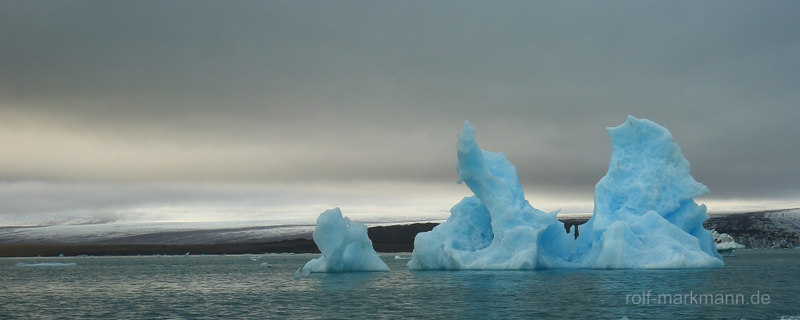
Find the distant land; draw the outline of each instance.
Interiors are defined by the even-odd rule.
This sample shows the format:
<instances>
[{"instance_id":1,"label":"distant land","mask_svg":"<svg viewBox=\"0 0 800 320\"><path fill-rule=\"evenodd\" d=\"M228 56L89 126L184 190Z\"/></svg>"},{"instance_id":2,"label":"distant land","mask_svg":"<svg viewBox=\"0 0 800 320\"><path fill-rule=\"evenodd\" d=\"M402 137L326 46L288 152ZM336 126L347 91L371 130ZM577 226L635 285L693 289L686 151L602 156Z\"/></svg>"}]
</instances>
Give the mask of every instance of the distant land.
<instances>
[{"instance_id":1,"label":"distant land","mask_svg":"<svg viewBox=\"0 0 800 320\"><path fill-rule=\"evenodd\" d=\"M205 244L201 243L173 244L145 243L140 244L124 243L0 243L0 257L49 257L62 255L67 256L89 255L96 256L113 255L117 256L166 254L170 255L197 254L243 254L250 253L254 254L271 253L320 253L316 245L309 234L301 238L262 242L233 242ZM414 237L420 232L430 231L439 223L414 223L416 224L369 227L368 234L376 251L383 252L411 252L413 248Z\"/></svg>"},{"instance_id":2,"label":"distant land","mask_svg":"<svg viewBox=\"0 0 800 320\"><path fill-rule=\"evenodd\" d=\"M35 243L13 242L0 243L0 257L34 257L91 255L95 256L114 255L145 255L166 254L170 255L203 254L320 253L309 233L295 235L294 238L280 239L266 239L262 241L221 241L214 243L198 243L197 238L202 236L202 232L198 231L192 234L194 243L163 243L154 242L169 238L170 234L155 235L145 238L135 239L141 241L155 241L150 243L110 242L75 243ZM705 228L731 235L737 243L743 244L748 248L795 248L800 246L800 208L743 213L713 214L704 224ZM412 252L415 234L433 229L439 223L414 223L401 225L369 227L368 234L377 252ZM563 216L558 219L565 223L565 232L574 225L580 225L586 222L590 216Z\"/></svg>"}]
</instances>

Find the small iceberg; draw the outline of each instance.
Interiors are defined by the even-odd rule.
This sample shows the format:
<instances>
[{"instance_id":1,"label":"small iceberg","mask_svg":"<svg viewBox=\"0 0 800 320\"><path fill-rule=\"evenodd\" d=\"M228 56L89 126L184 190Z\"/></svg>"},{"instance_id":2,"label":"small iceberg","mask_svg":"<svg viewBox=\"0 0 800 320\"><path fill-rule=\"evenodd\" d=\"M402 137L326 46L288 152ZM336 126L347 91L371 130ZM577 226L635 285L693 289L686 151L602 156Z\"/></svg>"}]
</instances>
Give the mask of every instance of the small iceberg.
<instances>
[{"instance_id":1,"label":"small iceberg","mask_svg":"<svg viewBox=\"0 0 800 320\"><path fill-rule=\"evenodd\" d=\"M397 255L393 258L396 260L411 260L411 257L403 257L399 255Z\"/></svg>"},{"instance_id":2,"label":"small iceberg","mask_svg":"<svg viewBox=\"0 0 800 320\"><path fill-rule=\"evenodd\" d=\"M312 272L346 272L369 271L389 271L389 267L382 261L374 249L367 233L367 227L362 223L351 221L348 217L343 217L339 207L321 213L317 220L317 224L313 234L314 241L322 253L321 258L310 260L302 269L302 273L305 277Z\"/></svg>"},{"instance_id":3,"label":"small iceberg","mask_svg":"<svg viewBox=\"0 0 800 320\"><path fill-rule=\"evenodd\" d=\"M68 263L38 263L40 262L26 263L21 262L14 265L17 267L72 267L77 266L77 263L72 262Z\"/></svg>"},{"instance_id":4,"label":"small iceberg","mask_svg":"<svg viewBox=\"0 0 800 320\"><path fill-rule=\"evenodd\" d=\"M715 242L717 251L722 255L731 256L735 250L746 248L744 247L746 246L736 243L731 236L725 233L719 233L715 230L711 230L711 232Z\"/></svg>"}]
</instances>

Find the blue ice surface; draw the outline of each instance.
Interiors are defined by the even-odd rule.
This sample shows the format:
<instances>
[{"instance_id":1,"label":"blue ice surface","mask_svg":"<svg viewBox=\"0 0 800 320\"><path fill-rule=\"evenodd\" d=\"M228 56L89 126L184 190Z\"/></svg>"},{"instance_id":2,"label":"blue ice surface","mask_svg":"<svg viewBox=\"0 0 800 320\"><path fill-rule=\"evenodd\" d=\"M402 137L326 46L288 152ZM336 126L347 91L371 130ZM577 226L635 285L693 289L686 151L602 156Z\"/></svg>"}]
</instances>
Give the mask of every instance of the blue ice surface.
<instances>
[{"instance_id":1,"label":"blue ice surface","mask_svg":"<svg viewBox=\"0 0 800 320\"><path fill-rule=\"evenodd\" d=\"M317 220L317 224L313 234L314 241L322 253L322 257L308 261L302 269L303 274L307 275L312 272L318 273L329 272L383 271L389 271L389 267L383 262L373 248L372 243L367 234L367 227L362 223L352 221L348 218L343 216L339 208L335 208L321 213Z\"/></svg>"},{"instance_id":2,"label":"blue ice surface","mask_svg":"<svg viewBox=\"0 0 800 320\"><path fill-rule=\"evenodd\" d=\"M474 194L452 207L449 219L432 230L416 236L411 260L408 264L409 269L536 269L559 268L718 268L724 265L721 256L717 253L711 233L702 226L708 218L705 205L697 205L693 198L709 192L707 188L694 180L690 173L690 166L668 130L651 121L629 116L626 122L617 127L607 129L613 146L608 172L595 186L595 206L592 218L579 228L579 237L575 239L575 228L566 234L564 224L555 219L558 211L546 213L532 207L525 198L514 167L503 154L480 149L475 139L475 129L469 122L465 122L457 144L458 165L458 183L465 183Z\"/></svg>"}]
</instances>

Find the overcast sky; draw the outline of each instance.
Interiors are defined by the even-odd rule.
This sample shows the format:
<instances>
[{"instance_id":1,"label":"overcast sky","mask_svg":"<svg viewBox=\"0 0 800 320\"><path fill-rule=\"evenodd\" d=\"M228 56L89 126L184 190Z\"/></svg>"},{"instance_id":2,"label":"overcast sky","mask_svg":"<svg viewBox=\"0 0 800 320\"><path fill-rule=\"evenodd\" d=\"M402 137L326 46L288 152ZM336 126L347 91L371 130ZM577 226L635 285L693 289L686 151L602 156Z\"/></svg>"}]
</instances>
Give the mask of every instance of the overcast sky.
<instances>
[{"instance_id":1,"label":"overcast sky","mask_svg":"<svg viewBox=\"0 0 800 320\"><path fill-rule=\"evenodd\" d=\"M474 124L481 148L505 153L515 166L532 205L551 211L576 201L591 204L594 184L606 173L611 144L604 128L622 124L628 114L654 121L668 128L692 165L693 176L711 190L705 201L800 202L800 115L800 1L548 1L2 1L0 11L0 213L13 214L128 208L147 204L174 205L188 201L222 199L232 204L249 198L264 206L361 205L372 208L416 201L446 210L470 191L455 182L455 140L465 119ZM564 205L535 203L539 198L563 201Z\"/></svg>"}]
</instances>

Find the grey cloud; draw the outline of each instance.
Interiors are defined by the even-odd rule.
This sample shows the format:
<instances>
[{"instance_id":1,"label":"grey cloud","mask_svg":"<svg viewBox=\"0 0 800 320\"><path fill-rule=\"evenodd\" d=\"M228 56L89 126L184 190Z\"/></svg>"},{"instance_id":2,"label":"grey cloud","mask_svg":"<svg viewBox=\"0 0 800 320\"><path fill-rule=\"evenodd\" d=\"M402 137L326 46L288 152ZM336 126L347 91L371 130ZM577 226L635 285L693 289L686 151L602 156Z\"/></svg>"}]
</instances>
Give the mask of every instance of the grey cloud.
<instances>
[{"instance_id":1,"label":"grey cloud","mask_svg":"<svg viewBox=\"0 0 800 320\"><path fill-rule=\"evenodd\" d=\"M526 185L586 194L605 172L611 147L603 129L623 122L628 114L653 120L670 129L692 165L695 177L719 197L790 196L800 193L800 172L796 169L800 91L799 4L790 1L754 2L635 2L559 3L537 2L372 2L208 1L138 2L5 2L0 13L0 113L33 120L20 126L64 138L62 152L42 153L14 145L23 155L0 161L0 178L7 180L130 181L240 181L257 182L335 180L453 181L455 174L454 140L464 119L473 121L482 147L507 154ZM30 134L23 139L34 149L39 135ZM22 137L9 128L6 141Z\"/></svg>"}]
</instances>

